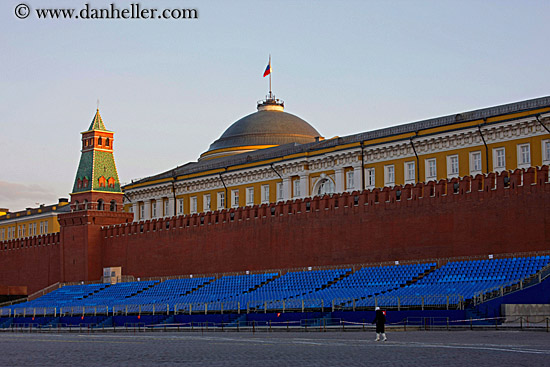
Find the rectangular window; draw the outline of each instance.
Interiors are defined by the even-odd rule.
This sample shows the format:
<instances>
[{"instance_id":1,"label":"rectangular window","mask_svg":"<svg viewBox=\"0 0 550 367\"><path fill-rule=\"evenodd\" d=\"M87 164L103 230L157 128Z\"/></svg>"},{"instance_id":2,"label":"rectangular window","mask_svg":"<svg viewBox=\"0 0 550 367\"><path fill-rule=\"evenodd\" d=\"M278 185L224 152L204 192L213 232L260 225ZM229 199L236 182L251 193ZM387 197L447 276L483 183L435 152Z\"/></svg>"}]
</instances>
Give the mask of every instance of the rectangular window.
<instances>
[{"instance_id":1,"label":"rectangular window","mask_svg":"<svg viewBox=\"0 0 550 367\"><path fill-rule=\"evenodd\" d=\"M394 186L395 184L395 172L394 165L388 165L384 166L384 185L387 186Z\"/></svg>"},{"instance_id":2,"label":"rectangular window","mask_svg":"<svg viewBox=\"0 0 550 367\"><path fill-rule=\"evenodd\" d=\"M151 208L152 218L155 218L157 215L157 203L158 202L155 201L151 202Z\"/></svg>"},{"instance_id":3,"label":"rectangular window","mask_svg":"<svg viewBox=\"0 0 550 367\"><path fill-rule=\"evenodd\" d=\"M458 155L450 155L452 156L447 156L447 176L450 177L457 177L459 174L459 160Z\"/></svg>"},{"instance_id":4,"label":"rectangular window","mask_svg":"<svg viewBox=\"0 0 550 367\"><path fill-rule=\"evenodd\" d=\"M163 203L163 216L168 216L169 210L169 200L164 200Z\"/></svg>"},{"instance_id":5,"label":"rectangular window","mask_svg":"<svg viewBox=\"0 0 550 367\"><path fill-rule=\"evenodd\" d=\"M234 208L239 207L239 190L232 190L232 207Z\"/></svg>"},{"instance_id":6,"label":"rectangular window","mask_svg":"<svg viewBox=\"0 0 550 367\"><path fill-rule=\"evenodd\" d=\"M3 228L1 229L0 230L0 239L2 242L5 238L5 229Z\"/></svg>"},{"instance_id":7,"label":"rectangular window","mask_svg":"<svg viewBox=\"0 0 550 367\"><path fill-rule=\"evenodd\" d=\"M413 161L411 162L405 162L404 166L405 176L405 184L414 184L416 180L415 179L416 174L415 173L415 162Z\"/></svg>"},{"instance_id":8,"label":"rectangular window","mask_svg":"<svg viewBox=\"0 0 550 367\"><path fill-rule=\"evenodd\" d=\"M33 223L29 223L28 231L28 235L29 237L33 235L32 234Z\"/></svg>"},{"instance_id":9,"label":"rectangular window","mask_svg":"<svg viewBox=\"0 0 550 367\"><path fill-rule=\"evenodd\" d=\"M269 191L269 185L262 185L261 190L263 191L261 192L262 198L262 203L268 203L270 202Z\"/></svg>"},{"instance_id":10,"label":"rectangular window","mask_svg":"<svg viewBox=\"0 0 550 367\"><path fill-rule=\"evenodd\" d=\"M293 181L293 193L294 193L293 197L299 197L300 195L300 179L297 179Z\"/></svg>"},{"instance_id":11,"label":"rectangular window","mask_svg":"<svg viewBox=\"0 0 550 367\"><path fill-rule=\"evenodd\" d=\"M367 169L366 170L366 187L370 189L374 188L375 186L375 168L369 168Z\"/></svg>"},{"instance_id":12,"label":"rectangular window","mask_svg":"<svg viewBox=\"0 0 550 367\"><path fill-rule=\"evenodd\" d=\"M211 198L210 194L205 194L203 197L203 212L206 212L211 210Z\"/></svg>"},{"instance_id":13,"label":"rectangular window","mask_svg":"<svg viewBox=\"0 0 550 367\"><path fill-rule=\"evenodd\" d=\"M181 215L184 213L184 199L180 198L179 200L178 198L178 214Z\"/></svg>"},{"instance_id":14,"label":"rectangular window","mask_svg":"<svg viewBox=\"0 0 550 367\"><path fill-rule=\"evenodd\" d=\"M542 148L543 164L550 164L550 140L543 140L542 143Z\"/></svg>"},{"instance_id":15,"label":"rectangular window","mask_svg":"<svg viewBox=\"0 0 550 367\"><path fill-rule=\"evenodd\" d=\"M140 215L139 219L143 220L145 217L145 204L143 203L141 203L139 204L140 208Z\"/></svg>"},{"instance_id":16,"label":"rectangular window","mask_svg":"<svg viewBox=\"0 0 550 367\"><path fill-rule=\"evenodd\" d=\"M437 179L437 172L436 161L435 157L430 159L426 159L426 181L434 180Z\"/></svg>"},{"instance_id":17,"label":"rectangular window","mask_svg":"<svg viewBox=\"0 0 550 367\"><path fill-rule=\"evenodd\" d=\"M226 209L225 208L225 192L218 192L217 195L217 202L218 210Z\"/></svg>"},{"instance_id":18,"label":"rectangular window","mask_svg":"<svg viewBox=\"0 0 550 367\"><path fill-rule=\"evenodd\" d=\"M37 222L33 223L33 235L34 237L37 233L37 223L35 223Z\"/></svg>"},{"instance_id":19,"label":"rectangular window","mask_svg":"<svg viewBox=\"0 0 550 367\"><path fill-rule=\"evenodd\" d=\"M518 167L521 168L526 168L530 166L531 165L530 148L530 144L521 144L517 146L518 150Z\"/></svg>"},{"instance_id":20,"label":"rectangular window","mask_svg":"<svg viewBox=\"0 0 550 367\"><path fill-rule=\"evenodd\" d=\"M194 196L190 198L190 213L193 214L197 212L197 198L198 197Z\"/></svg>"},{"instance_id":21,"label":"rectangular window","mask_svg":"<svg viewBox=\"0 0 550 367\"><path fill-rule=\"evenodd\" d=\"M347 171L346 176L346 189L349 190L353 190L355 186L354 185L354 170L349 170L351 171Z\"/></svg>"},{"instance_id":22,"label":"rectangular window","mask_svg":"<svg viewBox=\"0 0 550 367\"><path fill-rule=\"evenodd\" d=\"M246 205L254 205L254 188L252 187L248 187L246 190Z\"/></svg>"},{"instance_id":23,"label":"rectangular window","mask_svg":"<svg viewBox=\"0 0 550 367\"><path fill-rule=\"evenodd\" d=\"M480 174L482 173L481 152L477 151L479 152L470 152L470 175L475 175Z\"/></svg>"},{"instance_id":24,"label":"rectangular window","mask_svg":"<svg viewBox=\"0 0 550 367\"><path fill-rule=\"evenodd\" d=\"M40 234L44 234L44 222L40 222Z\"/></svg>"},{"instance_id":25,"label":"rectangular window","mask_svg":"<svg viewBox=\"0 0 550 367\"><path fill-rule=\"evenodd\" d=\"M277 183L277 201L283 200L284 198L284 191L283 189L284 187L282 182L278 182L280 183Z\"/></svg>"},{"instance_id":26,"label":"rectangular window","mask_svg":"<svg viewBox=\"0 0 550 367\"><path fill-rule=\"evenodd\" d=\"M44 233L46 233L47 235L48 231L48 223L46 220L44 223Z\"/></svg>"},{"instance_id":27,"label":"rectangular window","mask_svg":"<svg viewBox=\"0 0 550 367\"><path fill-rule=\"evenodd\" d=\"M505 152L505 148L503 147L501 148L494 148L493 151L493 169L494 171L498 171L505 170L506 168Z\"/></svg>"}]
</instances>

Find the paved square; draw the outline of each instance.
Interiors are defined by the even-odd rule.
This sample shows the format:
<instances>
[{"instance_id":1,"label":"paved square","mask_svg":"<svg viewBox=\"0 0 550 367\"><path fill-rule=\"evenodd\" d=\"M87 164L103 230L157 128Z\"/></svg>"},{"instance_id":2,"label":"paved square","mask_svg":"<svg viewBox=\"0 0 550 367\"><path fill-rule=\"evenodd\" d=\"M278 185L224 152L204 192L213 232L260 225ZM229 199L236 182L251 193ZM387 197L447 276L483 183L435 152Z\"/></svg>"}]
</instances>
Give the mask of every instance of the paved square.
<instances>
[{"instance_id":1,"label":"paved square","mask_svg":"<svg viewBox=\"0 0 550 367\"><path fill-rule=\"evenodd\" d=\"M192 366L371 366L379 365L402 366L550 366L550 333L539 331L423 331L389 332L387 342L374 342L375 334L371 332L240 332L202 332L108 333L83 334L51 333L0 333L0 366L171 366L175 365Z\"/></svg>"}]
</instances>

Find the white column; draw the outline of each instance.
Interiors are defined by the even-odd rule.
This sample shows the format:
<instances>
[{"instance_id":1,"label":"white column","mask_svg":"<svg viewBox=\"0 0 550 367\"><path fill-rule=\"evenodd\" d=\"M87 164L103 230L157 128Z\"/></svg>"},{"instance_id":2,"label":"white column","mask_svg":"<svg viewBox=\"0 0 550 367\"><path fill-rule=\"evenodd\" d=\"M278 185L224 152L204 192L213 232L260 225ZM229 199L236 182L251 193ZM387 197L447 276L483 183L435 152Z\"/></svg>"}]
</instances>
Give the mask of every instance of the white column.
<instances>
[{"instance_id":1,"label":"white column","mask_svg":"<svg viewBox=\"0 0 550 367\"><path fill-rule=\"evenodd\" d=\"M132 202L132 209L134 216L133 221L138 221L139 219L139 207L138 202L134 202L133 204Z\"/></svg>"},{"instance_id":2,"label":"white column","mask_svg":"<svg viewBox=\"0 0 550 367\"><path fill-rule=\"evenodd\" d=\"M359 165L354 165L353 167L354 177L354 181L353 190L350 191L357 190L362 190L361 186L362 184L361 179L362 181L361 169L362 171L362 167L359 163Z\"/></svg>"},{"instance_id":3,"label":"white column","mask_svg":"<svg viewBox=\"0 0 550 367\"><path fill-rule=\"evenodd\" d=\"M176 215L175 210L174 212L175 205L175 201L174 197L169 197L168 200L168 212L167 210L168 217L171 217Z\"/></svg>"},{"instance_id":4,"label":"white column","mask_svg":"<svg viewBox=\"0 0 550 367\"><path fill-rule=\"evenodd\" d=\"M285 201L291 199L292 195L292 186L291 188L292 182L291 177L283 177L283 196L282 200Z\"/></svg>"},{"instance_id":5,"label":"white column","mask_svg":"<svg viewBox=\"0 0 550 367\"><path fill-rule=\"evenodd\" d=\"M309 176L307 173L299 176L300 180L300 198L304 198L309 196Z\"/></svg>"},{"instance_id":6,"label":"white column","mask_svg":"<svg viewBox=\"0 0 550 367\"><path fill-rule=\"evenodd\" d=\"M335 170L335 189L336 193L341 193L345 191L345 186L344 171L342 168L338 168L336 169Z\"/></svg>"},{"instance_id":7,"label":"white column","mask_svg":"<svg viewBox=\"0 0 550 367\"><path fill-rule=\"evenodd\" d=\"M151 200L149 199L145 200L144 201L144 218L143 218L144 220L151 219Z\"/></svg>"}]
</instances>

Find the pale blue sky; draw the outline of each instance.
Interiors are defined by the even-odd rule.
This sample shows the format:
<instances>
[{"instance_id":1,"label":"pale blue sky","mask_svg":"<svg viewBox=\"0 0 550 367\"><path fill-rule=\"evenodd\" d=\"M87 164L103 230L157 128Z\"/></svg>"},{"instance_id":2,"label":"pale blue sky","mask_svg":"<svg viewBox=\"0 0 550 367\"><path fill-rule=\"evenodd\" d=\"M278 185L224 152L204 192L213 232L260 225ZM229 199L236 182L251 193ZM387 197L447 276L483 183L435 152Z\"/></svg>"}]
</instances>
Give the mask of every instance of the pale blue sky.
<instances>
[{"instance_id":1,"label":"pale blue sky","mask_svg":"<svg viewBox=\"0 0 550 367\"><path fill-rule=\"evenodd\" d=\"M270 52L273 58L273 91L286 102L286 110L305 119L325 137L342 136L378 128L547 95L550 83L548 38L550 34L550 1L256 1L140 0L142 7L191 7L199 9L199 20L58 20L16 19L13 8L22 1L2 0L0 7L0 158L0 206L16 210L39 203L51 204L71 191L80 155L80 132L87 128L95 112L96 100L100 98L100 111L107 127L115 132L115 157L121 182L152 175L196 159L232 122L256 110L254 104L268 92L268 80L262 77ZM82 7L87 1L97 8L114 2L121 9L130 1L24 0L30 7Z\"/></svg>"}]
</instances>

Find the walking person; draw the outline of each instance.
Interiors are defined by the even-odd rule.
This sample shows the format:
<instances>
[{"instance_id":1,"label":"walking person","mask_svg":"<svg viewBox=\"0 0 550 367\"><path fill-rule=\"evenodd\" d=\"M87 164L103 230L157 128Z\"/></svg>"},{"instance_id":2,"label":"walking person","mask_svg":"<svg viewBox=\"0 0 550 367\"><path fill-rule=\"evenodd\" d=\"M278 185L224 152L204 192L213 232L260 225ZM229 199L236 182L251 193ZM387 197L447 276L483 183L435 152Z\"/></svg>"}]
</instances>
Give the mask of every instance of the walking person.
<instances>
[{"instance_id":1,"label":"walking person","mask_svg":"<svg viewBox=\"0 0 550 367\"><path fill-rule=\"evenodd\" d=\"M384 311L381 310L380 307L375 307L376 314L375 318L372 323L377 325L376 326L376 333L377 335L375 341L380 341L380 337L382 337L382 341L386 341L387 339L385 333L385 325L386 319Z\"/></svg>"}]
</instances>

